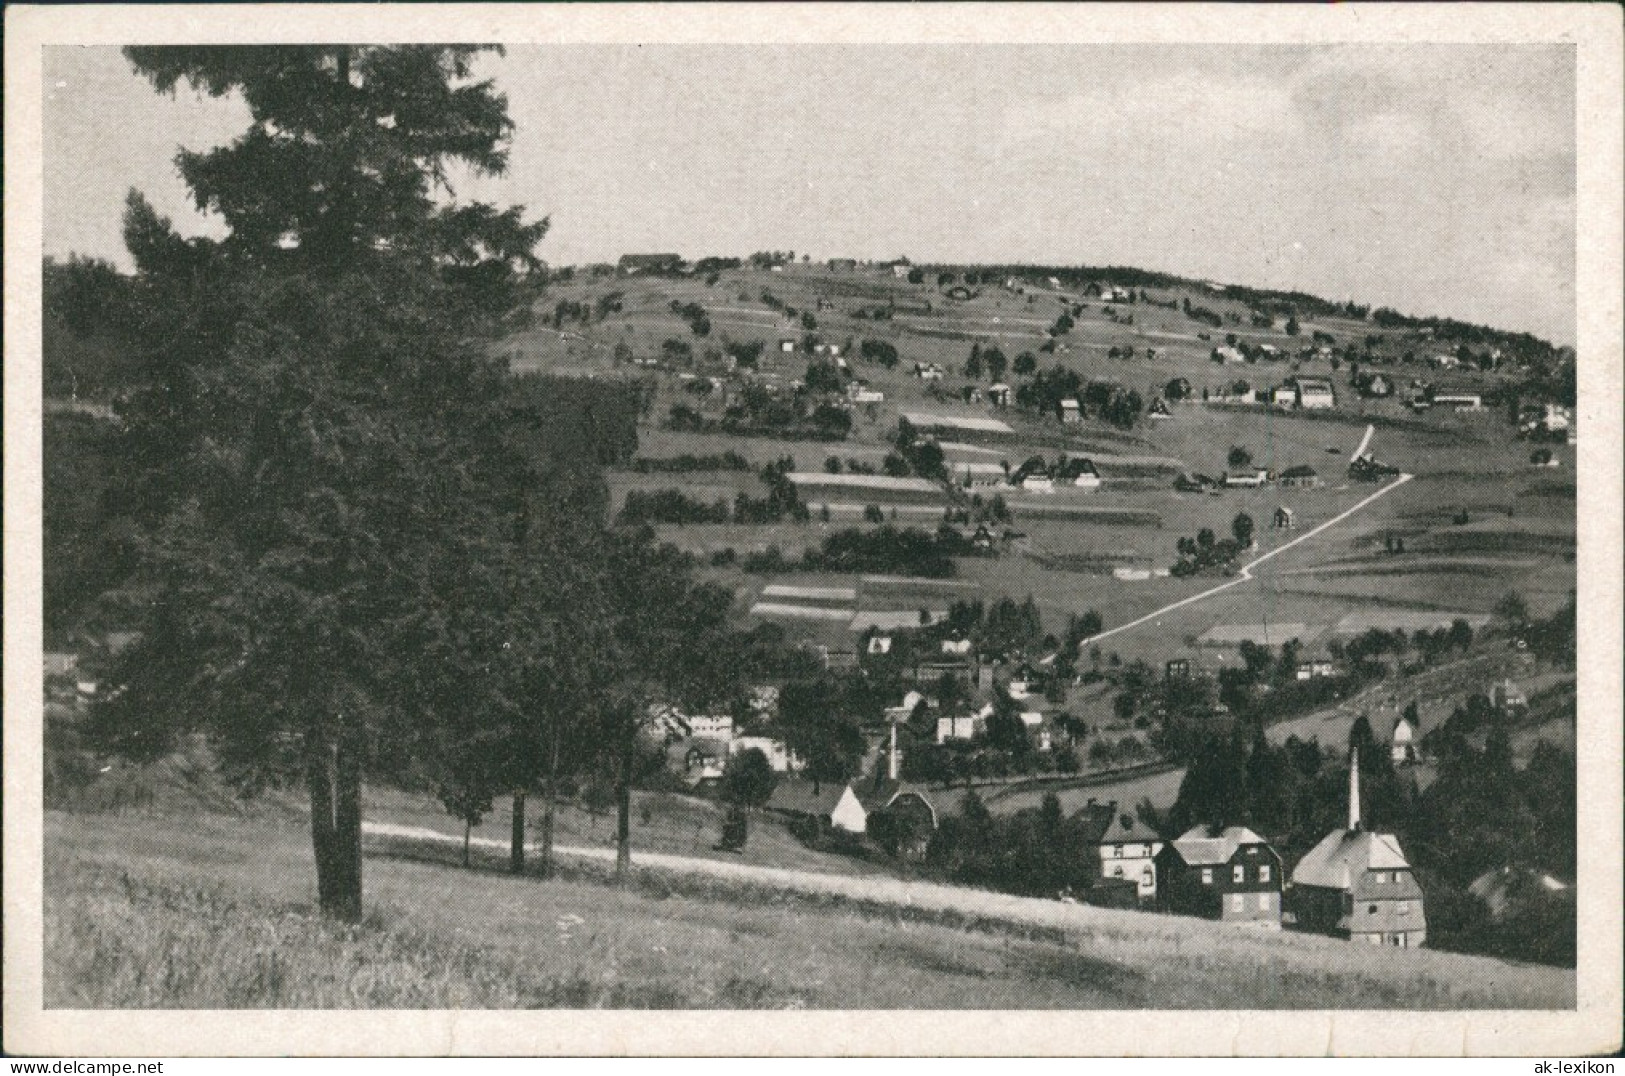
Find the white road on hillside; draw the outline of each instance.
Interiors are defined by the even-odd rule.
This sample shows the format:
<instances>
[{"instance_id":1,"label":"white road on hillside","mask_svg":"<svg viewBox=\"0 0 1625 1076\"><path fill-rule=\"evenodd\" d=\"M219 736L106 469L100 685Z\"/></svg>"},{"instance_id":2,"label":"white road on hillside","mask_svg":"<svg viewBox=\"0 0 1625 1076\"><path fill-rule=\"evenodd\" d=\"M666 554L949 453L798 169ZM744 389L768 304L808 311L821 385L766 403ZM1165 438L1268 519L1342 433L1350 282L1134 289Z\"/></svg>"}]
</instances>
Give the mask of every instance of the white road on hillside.
<instances>
[{"instance_id":1,"label":"white road on hillside","mask_svg":"<svg viewBox=\"0 0 1625 1076\"><path fill-rule=\"evenodd\" d=\"M1351 463L1360 457L1366 450L1375 433L1375 426L1369 423L1363 438L1359 445L1354 451L1350 458Z\"/></svg>"},{"instance_id":2,"label":"white road on hillside","mask_svg":"<svg viewBox=\"0 0 1625 1076\"><path fill-rule=\"evenodd\" d=\"M1395 481L1371 494L1344 511L1297 537L1261 555L1243 566L1235 578L1204 591L1167 605L1127 623L1100 633L1082 642L1092 645L1097 642L1155 620L1167 613L1202 601L1253 579L1252 569L1335 526L1364 509L1372 503L1413 479L1414 475L1401 473Z\"/></svg>"}]
</instances>

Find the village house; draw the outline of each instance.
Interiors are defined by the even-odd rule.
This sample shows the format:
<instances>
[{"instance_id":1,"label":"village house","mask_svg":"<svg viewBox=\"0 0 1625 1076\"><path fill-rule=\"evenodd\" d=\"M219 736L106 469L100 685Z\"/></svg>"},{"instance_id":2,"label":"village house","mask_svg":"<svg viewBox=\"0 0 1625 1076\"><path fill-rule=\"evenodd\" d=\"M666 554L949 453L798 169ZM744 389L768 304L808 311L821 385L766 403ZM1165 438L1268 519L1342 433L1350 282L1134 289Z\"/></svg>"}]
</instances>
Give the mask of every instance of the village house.
<instances>
[{"instance_id":1,"label":"village house","mask_svg":"<svg viewBox=\"0 0 1625 1076\"><path fill-rule=\"evenodd\" d=\"M1376 373L1361 379L1360 390L1363 395L1375 398L1386 398L1392 396L1395 391L1395 386L1392 380L1382 373Z\"/></svg>"},{"instance_id":2,"label":"village house","mask_svg":"<svg viewBox=\"0 0 1625 1076\"><path fill-rule=\"evenodd\" d=\"M1232 826L1215 833L1208 826L1196 826L1163 847L1154 858L1161 907L1174 912L1271 929L1280 929L1282 884L1280 856L1262 837L1244 826Z\"/></svg>"},{"instance_id":3,"label":"village house","mask_svg":"<svg viewBox=\"0 0 1625 1076\"><path fill-rule=\"evenodd\" d=\"M938 824L938 811L933 801L932 793L923 786L899 780L894 771L885 774L877 773L875 777L854 786L858 799L867 812L867 822L872 836L878 836L877 816L883 813L887 816L888 837L895 843L895 852L907 858L918 859L924 856Z\"/></svg>"},{"instance_id":4,"label":"village house","mask_svg":"<svg viewBox=\"0 0 1625 1076\"><path fill-rule=\"evenodd\" d=\"M1289 409L1296 406L1298 402L1298 391L1295 385L1289 383L1274 387L1269 391L1268 402L1275 407L1283 409Z\"/></svg>"},{"instance_id":5,"label":"village house","mask_svg":"<svg viewBox=\"0 0 1625 1076\"><path fill-rule=\"evenodd\" d=\"M1332 390L1331 383L1323 377L1299 377L1298 382L1298 406L1306 411L1328 411L1337 406L1337 393Z\"/></svg>"},{"instance_id":6,"label":"village house","mask_svg":"<svg viewBox=\"0 0 1625 1076\"><path fill-rule=\"evenodd\" d=\"M1407 948L1425 944L1426 928L1422 892L1395 836L1364 831L1360 821L1358 751L1351 753L1348 827L1331 832L1304 857L1293 871L1293 910L1298 928L1343 937L1353 941Z\"/></svg>"},{"instance_id":7,"label":"village house","mask_svg":"<svg viewBox=\"0 0 1625 1076\"><path fill-rule=\"evenodd\" d=\"M1299 464L1288 468L1280 474L1279 485L1286 488L1297 488L1312 489L1320 486L1321 482L1317 472L1312 466Z\"/></svg>"},{"instance_id":8,"label":"village house","mask_svg":"<svg viewBox=\"0 0 1625 1076\"><path fill-rule=\"evenodd\" d=\"M766 758L771 769L776 773L787 773L800 769L800 760L788 748L784 741L773 737L749 735L734 738L729 745L731 758L753 749L761 752Z\"/></svg>"},{"instance_id":9,"label":"village house","mask_svg":"<svg viewBox=\"0 0 1625 1076\"><path fill-rule=\"evenodd\" d=\"M781 338L779 342L779 349L781 353L793 353L797 350L798 344L794 339L788 338Z\"/></svg>"},{"instance_id":10,"label":"village house","mask_svg":"<svg viewBox=\"0 0 1625 1076\"><path fill-rule=\"evenodd\" d=\"M690 789L720 781L725 773L730 751L729 741L713 738L693 738L671 745L667 750L667 766Z\"/></svg>"},{"instance_id":11,"label":"village house","mask_svg":"<svg viewBox=\"0 0 1625 1076\"><path fill-rule=\"evenodd\" d=\"M1492 683L1489 693L1490 702L1493 708L1503 713L1528 710L1528 700L1521 688L1508 678Z\"/></svg>"},{"instance_id":12,"label":"village house","mask_svg":"<svg viewBox=\"0 0 1625 1076\"><path fill-rule=\"evenodd\" d=\"M999 408L1008 408L1012 391L1008 384L1000 382L989 386L986 391L986 399L993 406Z\"/></svg>"},{"instance_id":13,"label":"village house","mask_svg":"<svg viewBox=\"0 0 1625 1076\"><path fill-rule=\"evenodd\" d=\"M1275 510L1272 517L1272 529L1289 530L1293 528L1294 522L1294 515L1293 510L1284 506L1278 506Z\"/></svg>"},{"instance_id":14,"label":"village house","mask_svg":"<svg viewBox=\"0 0 1625 1076\"><path fill-rule=\"evenodd\" d=\"M821 830L837 830L859 836L866 831L867 811L849 783L830 782L820 783L797 778L789 778L778 782L765 806L767 810L811 824Z\"/></svg>"},{"instance_id":15,"label":"village house","mask_svg":"<svg viewBox=\"0 0 1625 1076\"><path fill-rule=\"evenodd\" d=\"M1270 472L1262 467L1248 471L1235 473L1226 472L1223 479L1223 484L1228 487L1258 488L1268 483L1271 478Z\"/></svg>"},{"instance_id":16,"label":"village house","mask_svg":"<svg viewBox=\"0 0 1625 1076\"><path fill-rule=\"evenodd\" d=\"M1231 346L1222 346L1214 348L1210 356L1212 361L1224 364L1244 364L1246 360L1245 356L1238 348Z\"/></svg>"},{"instance_id":17,"label":"village house","mask_svg":"<svg viewBox=\"0 0 1625 1076\"><path fill-rule=\"evenodd\" d=\"M1153 400L1146 413L1150 419L1168 419L1173 416L1166 400L1159 396Z\"/></svg>"},{"instance_id":18,"label":"village house","mask_svg":"<svg viewBox=\"0 0 1625 1076\"><path fill-rule=\"evenodd\" d=\"M979 714L969 713L958 713L954 714L939 714L936 723L935 741L939 746L951 740L968 741L974 738L980 730L983 719Z\"/></svg>"},{"instance_id":19,"label":"village house","mask_svg":"<svg viewBox=\"0 0 1625 1076\"><path fill-rule=\"evenodd\" d=\"M1401 716L1395 720L1391 735L1390 758L1394 765L1404 765L1419 761L1417 745L1417 728L1408 718Z\"/></svg>"},{"instance_id":20,"label":"village house","mask_svg":"<svg viewBox=\"0 0 1625 1076\"><path fill-rule=\"evenodd\" d=\"M1059 402L1059 416L1061 421L1066 424L1076 424L1081 422L1082 416L1081 404L1076 398L1066 398Z\"/></svg>"},{"instance_id":21,"label":"village house","mask_svg":"<svg viewBox=\"0 0 1625 1076\"><path fill-rule=\"evenodd\" d=\"M1041 474L1032 474L1022 479L1021 487L1024 492L1038 494L1051 494L1055 492L1054 482L1049 476Z\"/></svg>"},{"instance_id":22,"label":"village house","mask_svg":"<svg viewBox=\"0 0 1625 1076\"><path fill-rule=\"evenodd\" d=\"M1134 884L1139 902L1153 901L1158 891L1155 858L1163 849L1163 843L1154 831L1130 812L1119 809L1117 800L1098 804L1092 797L1085 807L1074 816L1080 826L1080 838L1084 852L1089 857L1092 874L1101 879L1122 879Z\"/></svg>"},{"instance_id":23,"label":"village house","mask_svg":"<svg viewBox=\"0 0 1625 1076\"><path fill-rule=\"evenodd\" d=\"M1300 661L1297 665L1295 671L1295 680L1304 681L1321 678L1328 678L1335 675L1335 668L1333 662L1327 658L1316 658L1308 660Z\"/></svg>"},{"instance_id":24,"label":"village house","mask_svg":"<svg viewBox=\"0 0 1625 1076\"><path fill-rule=\"evenodd\" d=\"M1432 404L1437 407L1448 407L1462 413L1480 412L1484 410L1482 395L1476 392L1452 390L1441 392L1435 392L1432 397Z\"/></svg>"},{"instance_id":25,"label":"village house","mask_svg":"<svg viewBox=\"0 0 1625 1076\"><path fill-rule=\"evenodd\" d=\"M732 739L735 725L733 716L725 714L711 715L688 715L673 706L658 704L650 709L656 724L669 739L696 738L713 738L726 742Z\"/></svg>"},{"instance_id":26,"label":"village house","mask_svg":"<svg viewBox=\"0 0 1625 1076\"><path fill-rule=\"evenodd\" d=\"M1063 478L1070 478L1071 482L1074 487L1086 489L1098 489L1102 484L1102 480L1098 470L1092 460L1084 458L1067 461L1067 466L1063 470Z\"/></svg>"}]
</instances>

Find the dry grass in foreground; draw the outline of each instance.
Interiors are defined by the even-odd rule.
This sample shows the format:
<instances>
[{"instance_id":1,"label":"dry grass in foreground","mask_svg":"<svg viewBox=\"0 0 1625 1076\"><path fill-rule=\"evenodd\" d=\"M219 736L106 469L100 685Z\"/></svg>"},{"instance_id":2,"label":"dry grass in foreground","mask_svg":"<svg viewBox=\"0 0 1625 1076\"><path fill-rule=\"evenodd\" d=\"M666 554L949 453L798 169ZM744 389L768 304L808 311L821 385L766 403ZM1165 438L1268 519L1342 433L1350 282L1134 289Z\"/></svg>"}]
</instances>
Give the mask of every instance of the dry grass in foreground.
<instances>
[{"instance_id":1,"label":"dry grass in foreground","mask_svg":"<svg viewBox=\"0 0 1625 1076\"><path fill-rule=\"evenodd\" d=\"M463 868L376 847L367 860L369 918L354 928L327 924L314 914L303 829L297 825L236 818L168 819L134 816L48 815L45 906L46 1004L52 1007L739 1008L1556 1008L1574 1005L1574 973L1436 953L1373 952L1325 939L1257 936L1194 921L1122 913L1101 916L1098 927L1058 930L986 916L807 897L719 880L642 872L634 886L616 888L580 868L552 882Z\"/></svg>"}]
</instances>

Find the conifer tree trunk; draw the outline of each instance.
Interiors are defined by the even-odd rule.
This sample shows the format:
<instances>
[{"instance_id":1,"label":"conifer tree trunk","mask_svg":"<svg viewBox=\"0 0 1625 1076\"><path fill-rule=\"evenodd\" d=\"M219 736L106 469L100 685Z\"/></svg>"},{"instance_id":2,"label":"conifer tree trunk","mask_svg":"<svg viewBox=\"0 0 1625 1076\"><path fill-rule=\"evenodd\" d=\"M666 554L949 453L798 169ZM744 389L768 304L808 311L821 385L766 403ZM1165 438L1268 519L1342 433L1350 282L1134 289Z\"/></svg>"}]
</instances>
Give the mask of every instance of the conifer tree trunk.
<instances>
[{"instance_id":1,"label":"conifer tree trunk","mask_svg":"<svg viewBox=\"0 0 1625 1076\"><path fill-rule=\"evenodd\" d=\"M358 749L340 740L336 745L318 724L306 731L306 780L310 801L312 842L317 874L318 904L323 914L349 923L362 919L361 828L361 761Z\"/></svg>"},{"instance_id":2,"label":"conifer tree trunk","mask_svg":"<svg viewBox=\"0 0 1625 1076\"><path fill-rule=\"evenodd\" d=\"M512 801L512 815L510 853L510 871L515 874L523 873L525 863L525 846L524 848L526 795L524 789L514 790Z\"/></svg>"},{"instance_id":3,"label":"conifer tree trunk","mask_svg":"<svg viewBox=\"0 0 1625 1076\"><path fill-rule=\"evenodd\" d=\"M544 799L541 826L539 874L544 878L551 877L553 865L553 834L557 796L557 781L560 756L559 730L555 724L551 742L551 750L544 788Z\"/></svg>"},{"instance_id":4,"label":"conifer tree trunk","mask_svg":"<svg viewBox=\"0 0 1625 1076\"><path fill-rule=\"evenodd\" d=\"M633 778L636 732L634 721L629 716L624 727L616 791L618 816L617 829L616 879L624 881L629 873L631 865L630 828L631 788Z\"/></svg>"},{"instance_id":5,"label":"conifer tree trunk","mask_svg":"<svg viewBox=\"0 0 1625 1076\"><path fill-rule=\"evenodd\" d=\"M320 728L312 726L305 734L306 780L310 803L312 843L317 876L318 904L324 914L331 914L336 886L336 867L334 855L335 820L333 810L333 780L331 750Z\"/></svg>"},{"instance_id":6,"label":"conifer tree trunk","mask_svg":"<svg viewBox=\"0 0 1625 1076\"><path fill-rule=\"evenodd\" d=\"M340 738L335 755L335 792L334 796L335 852L339 869L331 914L345 922L359 922L362 917L362 763L361 748L352 729Z\"/></svg>"}]
</instances>

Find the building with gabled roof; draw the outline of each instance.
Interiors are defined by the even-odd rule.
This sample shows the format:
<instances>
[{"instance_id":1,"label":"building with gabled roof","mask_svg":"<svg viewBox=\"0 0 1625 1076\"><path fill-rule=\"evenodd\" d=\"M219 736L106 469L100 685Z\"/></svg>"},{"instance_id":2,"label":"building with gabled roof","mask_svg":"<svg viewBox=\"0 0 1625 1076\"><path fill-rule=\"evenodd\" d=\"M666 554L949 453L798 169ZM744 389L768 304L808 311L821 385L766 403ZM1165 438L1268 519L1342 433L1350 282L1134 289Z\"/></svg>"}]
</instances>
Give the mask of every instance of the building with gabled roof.
<instances>
[{"instance_id":1,"label":"building with gabled roof","mask_svg":"<svg viewBox=\"0 0 1625 1076\"><path fill-rule=\"evenodd\" d=\"M1089 859L1091 877L1101 879L1119 879L1134 885L1137 898L1142 902L1155 898L1157 891L1155 858L1164 846L1157 833L1130 811L1120 810L1116 800L1100 803L1092 799L1074 817L1079 827L1079 838Z\"/></svg>"},{"instance_id":2,"label":"building with gabled roof","mask_svg":"<svg viewBox=\"0 0 1625 1076\"><path fill-rule=\"evenodd\" d=\"M1297 865L1292 874L1293 911L1299 928L1372 944L1411 948L1425 944L1426 926L1422 891L1395 835L1365 831L1360 820L1358 751L1351 752L1348 827L1328 834Z\"/></svg>"},{"instance_id":3,"label":"building with gabled roof","mask_svg":"<svg viewBox=\"0 0 1625 1076\"><path fill-rule=\"evenodd\" d=\"M1278 930L1281 923L1282 870L1280 856L1263 837L1244 826L1232 826L1219 830L1199 824L1165 845L1155 857L1159 904L1169 911Z\"/></svg>"},{"instance_id":4,"label":"building with gabled roof","mask_svg":"<svg viewBox=\"0 0 1625 1076\"><path fill-rule=\"evenodd\" d=\"M788 778L778 782L765 806L767 810L815 823L820 829L837 829L861 835L866 830L867 812L849 783L835 782L819 783L799 778Z\"/></svg>"}]
</instances>

